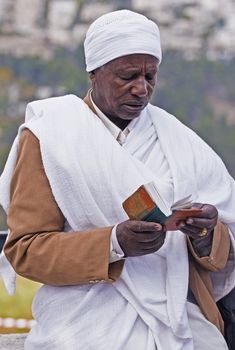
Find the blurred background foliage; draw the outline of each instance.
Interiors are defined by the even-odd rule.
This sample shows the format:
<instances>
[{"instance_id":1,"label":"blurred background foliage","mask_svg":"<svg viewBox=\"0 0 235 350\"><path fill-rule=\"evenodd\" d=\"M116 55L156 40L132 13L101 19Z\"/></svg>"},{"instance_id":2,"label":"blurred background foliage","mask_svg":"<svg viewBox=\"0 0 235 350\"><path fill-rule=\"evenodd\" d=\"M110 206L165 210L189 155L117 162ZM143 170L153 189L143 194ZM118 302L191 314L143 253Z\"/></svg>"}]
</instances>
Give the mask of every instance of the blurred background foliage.
<instances>
[{"instance_id":1,"label":"blurred background foliage","mask_svg":"<svg viewBox=\"0 0 235 350\"><path fill-rule=\"evenodd\" d=\"M17 287L16 294L12 296L8 295L3 285L2 281L0 281L0 317L5 318L13 318L18 319L23 318L27 320L32 319L31 306L32 301L35 294L38 289L39 289L40 285L39 283L33 282L18 276L17 279ZM11 327L13 328L3 328L2 329L0 325L0 333L25 332L29 330L25 328L18 329Z\"/></svg>"}]
</instances>

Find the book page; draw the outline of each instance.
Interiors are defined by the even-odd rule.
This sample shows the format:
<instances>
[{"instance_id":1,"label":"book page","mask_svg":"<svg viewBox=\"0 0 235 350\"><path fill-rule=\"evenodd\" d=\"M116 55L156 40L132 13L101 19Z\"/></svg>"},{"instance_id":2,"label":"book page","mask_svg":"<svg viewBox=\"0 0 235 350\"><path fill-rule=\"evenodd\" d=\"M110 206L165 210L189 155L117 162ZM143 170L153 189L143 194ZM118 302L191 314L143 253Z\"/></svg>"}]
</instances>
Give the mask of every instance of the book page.
<instances>
[{"instance_id":1,"label":"book page","mask_svg":"<svg viewBox=\"0 0 235 350\"><path fill-rule=\"evenodd\" d=\"M193 199L192 201L192 196L191 194L181 199L175 203L171 206L172 211L179 209L188 209L192 207Z\"/></svg>"}]
</instances>

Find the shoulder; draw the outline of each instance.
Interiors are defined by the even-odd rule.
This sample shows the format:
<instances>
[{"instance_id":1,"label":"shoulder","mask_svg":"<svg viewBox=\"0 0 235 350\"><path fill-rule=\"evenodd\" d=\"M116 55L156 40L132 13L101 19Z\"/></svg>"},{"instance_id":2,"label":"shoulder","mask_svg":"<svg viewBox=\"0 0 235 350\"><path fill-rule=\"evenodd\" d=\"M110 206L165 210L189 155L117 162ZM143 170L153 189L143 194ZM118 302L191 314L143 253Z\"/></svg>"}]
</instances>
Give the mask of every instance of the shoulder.
<instances>
[{"instance_id":1,"label":"shoulder","mask_svg":"<svg viewBox=\"0 0 235 350\"><path fill-rule=\"evenodd\" d=\"M17 157L18 161L17 163L29 164L33 165L32 164L36 167L42 168L41 163L41 152L39 139L36 137L34 133L27 128L25 128L21 133L19 138L18 153Z\"/></svg>"},{"instance_id":2,"label":"shoulder","mask_svg":"<svg viewBox=\"0 0 235 350\"><path fill-rule=\"evenodd\" d=\"M175 116L163 109L153 105L149 104L148 107L149 110L153 119L154 120L160 124L161 128L165 128L170 135L171 130L172 131L174 132L175 136L178 140L179 141L182 136L189 138L192 143L196 142L206 147L210 147L196 132L182 122Z\"/></svg>"},{"instance_id":3,"label":"shoulder","mask_svg":"<svg viewBox=\"0 0 235 350\"><path fill-rule=\"evenodd\" d=\"M27 122L33 119L41 117L44 111L46 110L51 111L55 109L65 108L72 103L76 101L76 102L81 100L80 98L75 95L71 94L67 94L69 95L65 95L56 97L51 97L46 99L36 100L28 103L26 109L25 122Z\"/></svg>"},{"instance_id":4,"label":"shoulder","mask_svg":"<svg viewBox=\"0 0 235 350\"><path fill-rule=\"evenodd\" d=\"M182 137L190 138L191 142L197 142L206 144L196 132L182 122L175 116L163 109L158 107L151 104L149 104L148 107L149 113L150 113L154 123L158 124L159 125L159 129L164 130L166 130L167 134L172 135L174 135L176 139L178 139L179 142Z\"/></svg>"},{"instance_id":5,"label":"shoulder","mask_svg":"<svg viewBox=\"0 0 235 350\"><path fill-rule=\"evenodd\" d=\"M174 125L175 126L181 127L182 129L189 130L193 131L192 130L184 124L175 116L167 111L166 110L154 105L150 104L148 104L148 109L151 114L152 117L159 119L159 121L166 123L170 123Z\"/></svg>"},{"instance_id":6,"label":"shoulder","mask_svg":"<svg viewBox=\"0 0 235 350\"><path fill-rule=\"evenodd\" d=\"M22 148L24 146L30 147L33 146L39 146L39 142L38 138L34 135L34 133L27 128L26 128L21 132L19 140L19 147Z\"/></svg>"},{"instance_id":7,"label":"shoulder","mask_svg":"<svg viewBox=\"0 0 235 350\"><path fill-rule=\"evenodd\" d=\"M207 165L211 164L211 168L214 172L215 167L220 166L224 167L223 161L221 159L211 146L206 143L197 133L183 123L173 115L162 109L156 106L149 104L148 108L151 114L152 119L155 124L158 131L167 138L169 144L169 142L176 147L180 147L182 154L191 154L192 160L198 167L202 166L202 169L205 169L205 164Z\"/></svg>"}]
</instances>

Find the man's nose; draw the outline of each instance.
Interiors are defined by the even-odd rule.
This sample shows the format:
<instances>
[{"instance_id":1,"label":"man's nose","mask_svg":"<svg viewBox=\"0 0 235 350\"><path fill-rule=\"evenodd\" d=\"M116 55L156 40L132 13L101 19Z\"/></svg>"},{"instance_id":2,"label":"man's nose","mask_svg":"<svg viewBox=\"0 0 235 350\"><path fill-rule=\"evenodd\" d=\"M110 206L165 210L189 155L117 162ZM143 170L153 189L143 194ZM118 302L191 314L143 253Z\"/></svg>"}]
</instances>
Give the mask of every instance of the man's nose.
<instances>
[{"instance_id":1,"label":"man's nose","mask_svg":"<svg viewBox=\"0 0 235 350\"><path fill-rule=\"evenodd\" d=\"M140 76L142 77L138 77L134 82L132 89L132 94L133 94L139 97L143 97L147 96L148 93L147 82L145 78L146 77Z\"/></svg>"}]
</instances>

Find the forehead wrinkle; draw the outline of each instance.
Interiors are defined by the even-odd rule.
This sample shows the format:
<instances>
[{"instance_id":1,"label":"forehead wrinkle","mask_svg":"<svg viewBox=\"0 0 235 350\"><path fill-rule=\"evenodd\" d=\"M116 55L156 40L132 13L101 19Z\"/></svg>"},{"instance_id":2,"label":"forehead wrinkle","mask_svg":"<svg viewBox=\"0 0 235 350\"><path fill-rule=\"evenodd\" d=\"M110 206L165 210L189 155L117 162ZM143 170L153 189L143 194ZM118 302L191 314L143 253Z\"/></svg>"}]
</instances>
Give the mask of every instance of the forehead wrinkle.
<instances>
[{"instance_id":1,"label":"forehead wrinkle","mask_svg":"<svg viewBox=\"0 0 235 350\"><path fill-rule=\"evenodd\" d=\"M149 60L148 58L143 60L142 57L144 56L138 57L134 57L134 55L130 55L129 57L127 56L121 57L109 62L106 64L102 66L97 69L102 75L109 72L112 74L116 75L125 74L125 73L129 74L147 74L145 73L153 74L157 74L159 65L158 66L158 61L155 57L151 57L153 58L153 60Z\"/></svg>"},{"instance_id":2,"label":"forehead wrinkle","mask_svg":"<svg viewBox=\"0 0 235 350\"><path fill-rule=\"evenodd\" d=\"M152 73L156 73L158 71L158 67L156 65L152 64L144 64L144 63L140 65L121 66L119 67L115 66L114 69L114 71L117 73L126 71L132 73L130 72L136 73L140 73L143 71Z\"/></svg>"}]
</instances>

